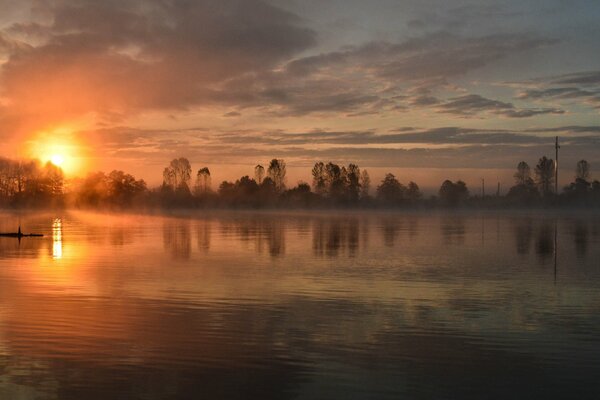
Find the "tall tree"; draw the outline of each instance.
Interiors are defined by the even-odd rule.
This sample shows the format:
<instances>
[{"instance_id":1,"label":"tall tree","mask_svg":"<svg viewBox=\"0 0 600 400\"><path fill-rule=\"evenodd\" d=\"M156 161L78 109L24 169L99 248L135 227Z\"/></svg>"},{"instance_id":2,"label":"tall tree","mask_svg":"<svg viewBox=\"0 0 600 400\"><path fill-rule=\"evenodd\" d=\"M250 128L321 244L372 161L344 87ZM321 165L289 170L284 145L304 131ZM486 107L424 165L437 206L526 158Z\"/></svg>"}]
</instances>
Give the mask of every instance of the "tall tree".
<instances>
[{"instance_id":1,"label":"tall tree","mask_svg":"<svg viewBox=\"0 0 600 400\"><path fill-rule=\"evenodd\" d=\"M348 198L351 203L355 203L358 201L360 193L360 169L357 165L353 164L349 164L347 171L347 186Z\"/></svg>"},{"instance_id":2,"label":"tall tree","mask_svg":"<svg viewBox=\"0 0 600 400\"><path fill-rule=\"evenodd\" d=\"M371 183L371 180L368 172L366 169L361 172L360 180L361 190L361 198L367 198L369 195Z\"/></svg>"},{"instance_id":3,"label":"tall tree","mask_svg":"<svg viewBox=\"0 0 600 400\"><path fill-rule=\"evenodd\" d=\"M542 195L547 196L552 193L552 187L554 182L555 164L553 159L549 159L545 156L541 157L538 162L535 168L536 182L539 188Z\"/></svg>"},{"instance_id":4,"label":"tall tree","mask_svg":"<svg viewBox=\"0 0 600 400\"><path fill-rule=\"evenodd\" d=\"M523 185L527 183L531 178L531 173L529 165L524 161L522 161L518 164L517 168L517 172L514 175L515 180L517 185Z\"/></svg>"},{"instance_id":5,"label":"tall tree","mask_svg":"<svg viewBox=\"0 0 600 400\"><path fill-rule=\"evenodd\" d=\"M327 180L326 175L325 166L323 162L317 162L312 169L313 185L314 192L320 195L324 195L327 190Z\"/></svg>"},{"instance_id":6,"label":"tall tree","mask_svg":"<svg viewBox=\"0 0 600 400\"><path fill-rule=\"evenodd\" d=\"M416 202L422 198L422 194L419 187L415 182L411 181L410 181L407 187L406 195L408 200L412 203Z\"/></svg>"},{"instance_id":7,"label":"tall tree","mask_svg":"<svg viewBox=\"0 0 600 400\"><path fill-rule=\"evenodd\" d=\"M451 206L455 206L459 204L468 198L469 193L465 183L460 180L454 183L449 180L445 180L442 184L439 190L439 196L442 202L446 205Z\"/></svg>"},{"instance_id":8,"label":"tall tree","mask_svg":"<svg viewBox=\"0 0 600 400\"><path fill-rule=\"evenodd\" d=\"M263 180L265 176L265 171L263 166L259 164L260 165L256 165L254 169L255 180L259 185L262 184Z\"/></svg>"},{"instance_id":9,"label":"tall tree","mask_svg":"<svg viewBox=\"0 0 600 400\"><path fill-rule=\"evenodd\" d=\"M197 195L202 195L207 193L211 191L211 176L210 171L208 167L204 167L199 169L197 173L196 180L195 191Z\"/></svg>"},{"instance_id":10,"label":"tall tree","mask_svg":"<svg viewBox=\"0 0 600 400\"><path fill-rule=\"evenodd\" d=\"M346 185L345 182L346 174L344 170L338 165L332 162L330 162L325 165L325 174L327 186L328 196L335 201L342 201L345 194Z\"/></svg>"},{"instance_id":11,"label":"tall tree","mask_svg":"<svg viewBox=\"0 0 600 400\"><path fill-rule=\"evenodd\" d=\"M277 191L281 192L285 189L286 175L286 162L282 159L274 159L270 162L267 173L269 178L271 178L274 184Z\"/></svg>"},{"instance_id":12,"label":"tall tree","mask_svg":"<svg viewBox=\"0 0 600 400\"><path fill-rule=\"evenodd\" d=\"M191 176L191 166L188 159L182 157L177 159L173 159L170 163L169 166L164 169L163 174L163 184L173 190L181 190L189 192Z\"/></svg>"},{"instance_id":13,"label":"tall tree","mask_svg":"<svg viewBox=\"0 0 600 400\"><path fill-rule=\"evenodd\" d=\"M585 160L581 160L577 163L576 168L576 179L580 179L586 181L588 181L590 177L590 167L589 163Z\"/></svg>"},{"instance_id":14,"label":"tall tree","mask_svg":"<svg viewBox=\"0 0 600 400\"><path fill-rule=\"evenodd\" d=\"M406 189L396 178L392 173L387 173L381 183L377 188L377 198L384 203L390 205L399 203L403 201L406 193Z\"/></svg>"}]
</instances>

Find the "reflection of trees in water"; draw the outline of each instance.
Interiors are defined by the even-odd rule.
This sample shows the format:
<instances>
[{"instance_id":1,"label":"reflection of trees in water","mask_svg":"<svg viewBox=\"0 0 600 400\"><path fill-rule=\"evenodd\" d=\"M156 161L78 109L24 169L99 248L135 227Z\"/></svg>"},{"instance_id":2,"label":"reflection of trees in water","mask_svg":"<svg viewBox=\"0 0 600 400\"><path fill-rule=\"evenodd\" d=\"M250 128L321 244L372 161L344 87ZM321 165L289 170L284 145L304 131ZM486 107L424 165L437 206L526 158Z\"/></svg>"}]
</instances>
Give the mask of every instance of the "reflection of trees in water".
<instances>
[{"instance_id":1,"label":"reflection of trees in water","mask_svg":"<svg viewBox=\"0 0 600 400\"><path fill-rule=\"evenodd\" d=\"M446 217L442 219L441 226L441 230L444 240L446 244L460 245L464 244L465 240L465 235L466 231L465 220L463 217L458 217L454 216L452 217Z\"/></svg>"},{"instance_id":2,"label":"reflection of trees in water","mask_svg":"<svg viewBox=\"0 0 600 400\"><path fill-rule=\"evenodd\" d=\"M197 244L198 250L206 253L210 250L211 238L211 233L212 225L211 221L207 220L201 220L197 222L196 228L197 238Z\"/></svg>"},{"instance_id":3,"label":"reflection of trees in water","mask_svg":"<svg viewBox=\"0 0 600 400\"><path fill-rule=\"evenodd\" d=\"M588 225L586 222L579 220L574 220L571 227L575 246L576 253L578 257L582 257L586 255L588 249L589 237L589 232Z\"/></svg>"},{"instance_id":4,"label":"reflection of trees in water","mask_svg":"<svg viewBox=\"0 0 600 400\"><path fill-rule=\"evenodd\" d=\"M540 226L536 240L536 252L542 260L548 259L554 252L554 230L555 228L553 223L545 222Z\"/></svg>"},{"instance_id":5,"label":"reflection of trees in water","mask_svg":"<svg viewBox=\"0 0 600 400\"><path fill-rule=\"evenodd\" d=\"M555 252L555 229L559 228L558 226L554 227L557 222L549 221L543 221L535 231L534 226L534 221L530 218L516 221L514 225L514 234L517 254L529 254L534 237L535 237L535 250L542 260L548 259ZM569 232L573 239L576 253L578 257L583 257L587 254L589 241L590 229L588 223L582 220L571 220L569 227Z\"/></svg>"},{"instance_id":6,"label":"reflection of trees in water","mask_svg":"<svg viewBox=\"0 0 600 400\"><path fill-rule=\"evenodd\" d=\"M278 220L272 220L267 222L266 227L266 233L269 251L270 256L274 256L283 255L285 251L285 241L284 224L282 220L276 219Z\"/></svg>"},{"instance_id":7,"label":"reflection of trees in water","mask_svg":"<svg viewBox=\"0 0 600 400\"><path fill-rule=\"evenodd\" d=\"M285 254L285 229L286 225L283 218L260 217L241 218L230 221L223 222L221 226L221 231L224 236L234 236L245 242L251 241L255 243L256 251L261 255L267 247L270 256L277 256Z\"/></svg>"},{"instance_id":8,"label":"reflection of trees in water","mask_svg":"<svg viewBox=\"0 0 600 400\"><path fill-rule=\"evenodd\" d=\"M164 248L170 252L172 257L176 259L189 259L191 255L191 236L190 221L186 220L165 220L163 227L163 238Z\"/></svg>"},{"instance_id":9,"label":"reflection of trees in water","mask_svg":"<svg viewBox=\"0 0 600 400\"><path fill-rule=\"evenodd\" d=\"M519 220L515 220L514 228L514 232L516 245L516 249L517 253L523 255L528 254L530 250L533 237L533 221L529 218Z\"/></svg>"},{"instance_id":10,"label":"reflection of trees in water","mask_svg":"<svg viewBox=\"0 0 600 400\"><path fill-rule=\"evenodd\" d=\"M127 244L130 244L134 242L134 237L131 231L128 227L122 227L111 227L109 232L110 244L114 246L123 246Z\"/></svg>"},{"instance_id":11,"label":"reflection of trees in water","mask_svg":"<svg viewBox=\"0 0 600 400\"><path fill-rule=\"evenodd\" d=\"M396 218L387 218L382 221L382 230L384 242L385 246L389 247L393 247L398 236L403 227L403 220Z\"/></svg>"},{"instance_id":12,"label":"reflection of trees in water","mask_svg":"<svg viewBox=\"0 0 600 400\"><path fill-rule=\"evenodd\" d=\"M313 254L320 256L326 255L332 257L338 256L341 250L347 249L349 256L354 257L359 247L360 239L360 222L358 218L352 217L347 218L340 218L328 219L320 218L315 220L313 224Z\"/></svg>"},{"instance_id":13,"label":"reflection of trees in water","mask_svg":"<svg viewBox=\"0 0 600 400\"><path fill-rule=\"evenodd\" d=\"M418 218L413 216L414 217L411 217L407 218L408 222L408 234L411 239L415 238L417 236L419 227L418 222Z\"/></svg>"}]
</instances>

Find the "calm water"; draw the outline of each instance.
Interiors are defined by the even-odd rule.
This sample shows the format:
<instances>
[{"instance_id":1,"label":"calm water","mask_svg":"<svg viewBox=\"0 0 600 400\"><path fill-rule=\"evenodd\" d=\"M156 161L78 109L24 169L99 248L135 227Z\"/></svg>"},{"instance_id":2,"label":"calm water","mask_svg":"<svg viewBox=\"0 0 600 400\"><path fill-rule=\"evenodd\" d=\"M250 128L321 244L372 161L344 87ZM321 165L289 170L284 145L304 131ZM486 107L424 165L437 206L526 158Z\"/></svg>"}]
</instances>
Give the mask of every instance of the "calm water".
<instances>
[{"instance_id":1,"label":"calm water","mask_svg":"<svg viewBox=\"0 0 600 400\"><path fill-rule=\"evenodd\" d=\"M0 399L197 399L270 398L359 399L600 398L600 217L593 216L533 214L472 215L452 214L256 214L244 213L176 218L62 212L52 214L0 213L0 231L14 231L20 222L25 231L45 233L45 238L0 239Z\"/></svg>"}]
</instances>

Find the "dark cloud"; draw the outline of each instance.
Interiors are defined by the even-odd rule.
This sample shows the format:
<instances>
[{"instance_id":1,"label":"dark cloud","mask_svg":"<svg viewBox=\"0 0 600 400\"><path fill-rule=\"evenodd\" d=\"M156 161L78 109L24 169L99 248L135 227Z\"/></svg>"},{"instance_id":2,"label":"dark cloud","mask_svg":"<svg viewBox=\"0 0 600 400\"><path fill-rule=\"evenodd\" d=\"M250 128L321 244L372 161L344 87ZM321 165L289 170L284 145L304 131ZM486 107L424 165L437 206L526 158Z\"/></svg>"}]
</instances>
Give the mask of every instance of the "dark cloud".
<instances>
[{"instance_id":1,"label":"dark cloud","mask_svg":"<svg viewBox=\"0 0 600 400\"><path fill-rule=\"evenodd\" d=\"M576 87L557 87L553 88L538 90L533 89L521 92L518 97L522 99L539 99L546 98L569 99L575 99L583 97L592 97L598 94L594 92L580 89Z\"/></svg>"},{"instance_id":2,"label":"dark cloud","mask_svg":"<svg viewBox=\"0 0 600 400\"><path fill-rule=\"evenodd\" d=\"M23 47L10 47L10 59L2 66L3 93L11 100L12 112L23 114L41 114L58 119L88 112L123 113L147 109L183 108L210 101L216 85L229 79L274 67L291 56L315 44L316 33L304 26L297 16L259 0L204 0L191 2L133 1L105 1L51 2L46 5L46 12L53 17L48 25L33 24L14 26L13 30L46 31L46 36L40 44Z\"/></svg>"},{"instance_id":3,"label":"dark cloud","mask_svg":"<svg viewBox=\"0 0 600 400\"><path fill-rule=\"evenodd\" d=\"M517 53L554 44L558 41L525 34L517 34L491 35L472 38L458 36L448 32L438 32L398 43L380 42L372 42L342 51L328 53L298 59L288 64L287 70L291 75L300 76L325 71L329 69L362 66L377 76L388 79L419 80L443 80L466 73Z\"/></svg>"},{"instance_id":4,"label":"dark cloud","mask_svg":"<svg viewBox=\"0 0 600 400\"><path fill-rule=\"evenodd\" d=\"M323 145L384 145L407 144L440 145L537 145L547 143L552 137L543 134L559 132L564 135L563 139L566 143L575 145L590 144L600 144L600 135L582 135L582 133L595 133L600 132L600 127L573 127L551 128L532 130L495 130L473 129L454 127L444 127L423 130L401 128L400 133L379 133L375 130L361 131L331 131L317 130L310 132L287 132L279 130L263 132L249 131L235 131L218 133L205 137L206 142L201 144L203 146L207 144L233 145L300 146Z\"/></svg>"},{"instance_id":5,"label":"dark cloud","mask_svg":"<svg viewBox=\"0 0 600 400\"><path fill-rule=\"evenodd\" d=\"M518 109L511 103L495 100L488 99L479 95L473 94L452 98L438 105L437 110L441 112L465 116L473 116L483 112L488 112L511 118L525 118L545 114L563 114L564 110L553 108L536 108Z\"/></svg>"},{"instance_id":6,"label":"dark cloud","mask_svg":"<svg viewBox=\"0 0 600 400\"><path fill-rule=\"evenodd\" d=\"M10 100L11 108L4 114L43 115L50 119L61 120L93 112L113 121L139 111L185 109L197 106L218 106L259 109L266 116L301 116L309 114L342 113L351 116L373 115L384 112L401 112L413 107L433 106L439 102L431 93L422 93L407 104L398 100L397 96L416 87L433 87L516 54L551 45L557 41L531 34L493 34L469 37L446 31L431 33L397 42L376 41L315 55L300 56L317 44L317 34L298 16L272 3L261 0L202 0L190 2L166 2L161 0L93 1L89 0L69 1L57 0L39 4L40 13L47 16L39 21L16 23L4 31L8 34L31 39L31 45L9 48L10 57L2 69L3 92ZM506 116L527 116L545 113L539 110L526 114L513 111ZM448 112L459 112L449 103L440 107Z\"/></svg>"},{"instance_id":7,"label":"dark cloud","mask_svg":"<svg viewBox=\"0 0 600 400\"><path fill-rule=\"evenodd\" d=\"M553 79L553 83L561 85L567 84L586 85L600 85L600 71L592 71L590 72L583 72L567 74L556 77Z\"/></svg>"},{"instance_id":8,"label":"dark cloud","mask_svg":"<svg viewBox=\"0 0 600 400\"><path fill-rule=\"evenodd\" d=\"M458 97L452 98L437 107L439 111L448 113L464 115L472 115L478 113L478 112L489 111L502 113L515 107L511 103L507 103L500 101L487 99L479 95L471 94Z\"/></svg>"},{"instance_id":9,"label":"dark cloud","mask_svg":"<svg viewBox=\"0 0 600 400\"><path fill-rule=\"evenodd\" d=\"M545 101L562 102L587 105L593 108L600 108L600 71L599 71L566 74L552 77L539 78L523 82L521 84L536 87L523 90L516 96L520 99L531 100L543 102Z\"/></svg>"}]
</instances>

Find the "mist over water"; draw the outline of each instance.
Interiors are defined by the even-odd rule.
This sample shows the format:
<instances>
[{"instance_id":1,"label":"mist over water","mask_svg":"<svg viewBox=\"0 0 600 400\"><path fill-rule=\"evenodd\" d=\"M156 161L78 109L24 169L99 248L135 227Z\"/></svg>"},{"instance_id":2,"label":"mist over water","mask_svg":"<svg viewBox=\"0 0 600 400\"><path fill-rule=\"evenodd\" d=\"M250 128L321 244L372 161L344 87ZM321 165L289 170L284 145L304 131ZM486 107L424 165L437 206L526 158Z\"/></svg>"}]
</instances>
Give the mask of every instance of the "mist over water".
<instances>
[{"instance_id":1,"label":"mist over water","mask_svg":"<svg viewBox=\"0 0 600 400\"><path fill-rule=\"evenodd\" d=\"M232 212L174 217L104 214L62 211L57 213L0 213L0 232L15 231L18 224L27 232L44 233L44 238L0 238L0 399L55 399L340 398L499 398L598 398L600 394L600 263L600 215L565 213L341 213L268 213Z\"/></svg>"}]
</instances>

